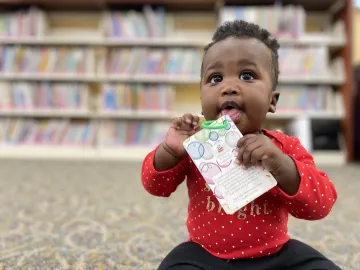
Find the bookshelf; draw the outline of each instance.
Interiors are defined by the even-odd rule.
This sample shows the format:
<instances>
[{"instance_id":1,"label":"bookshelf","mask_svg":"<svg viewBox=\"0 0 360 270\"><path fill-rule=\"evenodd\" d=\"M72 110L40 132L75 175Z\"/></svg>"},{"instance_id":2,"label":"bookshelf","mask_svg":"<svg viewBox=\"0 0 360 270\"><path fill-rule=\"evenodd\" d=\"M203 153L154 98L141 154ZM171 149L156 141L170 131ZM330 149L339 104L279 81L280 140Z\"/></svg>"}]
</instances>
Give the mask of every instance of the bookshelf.
<instances>
[{"instance_id":1,"label":"bookshelf","mask_svg":"<svg viewBox=\"0 0 360 270\"><path fill-rule=\"evenodd\" d=\"M269 115L267 126L297 135L320 163L335 164L352 161L351 91L352 87L352 73L348 71L351 66L351 20L352 5L351 0L297 1L297 6L288 6L293 1L281 1L285 6L273 6L276 1L266 0L227 0L222 2L210 0L183 1L175 0L138 0L134 1L120 0L92 1L78 0L57 2L48 0L0 0L0 120L0 158L24 158L114 160L141 160L146 152L161 140L171 118L187 112L199 114L199 77L202 49L210 40L213 31L222 20L242 17L272 27L281 45L280 67L281 73L279 84L284 102L279 104L278 113ZM311 141L311 122L316 119L342 122L346 144L341 150L327 151L314 150ZM296 54L298 65L290 69L288 64L293 62ZM274 16L279 21L268 21L269 16ZM279 18L284 16L286 28ZM129 132L120 132L121 127ZM275 12L283 15L276 17Z\"/></svg>"}]
</instances>

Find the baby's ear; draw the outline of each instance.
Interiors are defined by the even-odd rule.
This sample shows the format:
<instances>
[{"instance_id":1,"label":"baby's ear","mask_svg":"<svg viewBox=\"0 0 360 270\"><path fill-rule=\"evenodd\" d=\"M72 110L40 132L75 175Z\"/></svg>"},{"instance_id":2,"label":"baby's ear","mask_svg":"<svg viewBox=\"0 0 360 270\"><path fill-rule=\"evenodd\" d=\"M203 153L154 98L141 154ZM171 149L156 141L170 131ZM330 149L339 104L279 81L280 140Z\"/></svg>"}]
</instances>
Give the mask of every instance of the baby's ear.
<instances>
[{"instance_id":1,"label":"baby's ear","mask_svg":"<svg viewBox=\"0 0 360 270\"><path fill-rule=\"evenodd\" d=\"M280 94L278 91L273 91L271 94L270 106L269 107L269 112L274 113L276 112L276 107Z\"/></svg>"}]
</instances>

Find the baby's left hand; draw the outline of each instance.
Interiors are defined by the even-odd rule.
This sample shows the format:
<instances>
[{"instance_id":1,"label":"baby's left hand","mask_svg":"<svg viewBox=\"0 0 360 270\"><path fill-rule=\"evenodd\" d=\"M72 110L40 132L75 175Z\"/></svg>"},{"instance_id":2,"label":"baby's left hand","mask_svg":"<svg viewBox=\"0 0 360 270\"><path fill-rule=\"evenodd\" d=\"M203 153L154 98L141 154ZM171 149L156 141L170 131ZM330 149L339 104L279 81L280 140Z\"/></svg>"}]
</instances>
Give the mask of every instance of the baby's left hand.
<instances>
[{"instance_id":1,"label":"baby's left hand","mask_svg":"<svg viewBox=\"0 0 360 270\"><path fill-rule=\"evenodd\" d=\"M283 158L284 154L282 152L267 136L260 134L247 134L239 140L237 144L238 158L238 162L246 167L255 166L261 166L265 169L271 172L274 172L279 170L283 163Z\"/></svg>"}]
</instances>

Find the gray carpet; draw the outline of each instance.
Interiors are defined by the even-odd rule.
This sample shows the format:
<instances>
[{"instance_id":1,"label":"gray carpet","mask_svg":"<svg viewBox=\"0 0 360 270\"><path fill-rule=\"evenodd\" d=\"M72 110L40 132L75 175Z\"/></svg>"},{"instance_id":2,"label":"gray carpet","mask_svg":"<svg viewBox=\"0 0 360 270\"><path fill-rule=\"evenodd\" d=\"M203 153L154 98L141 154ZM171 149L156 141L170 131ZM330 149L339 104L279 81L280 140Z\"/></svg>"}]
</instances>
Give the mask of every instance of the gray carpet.
<instances>
[{"instance_id":1,"label":"gray carpet","mask_svg":"<svg viewBox=\"0 0 360 270\"><path fill-rule=\"evenodd\" d=\"M170 199L157 198L145 193L139 180L140 164L105 163L93 162L0 161L0 269L121 269L142 270L156 269L162 258L177 244L187 239L187 235L185 226L187 197L184 184ZM332 178L337 187L339 199L332 213L324 220L313 222L302 221L291 219L289 229L292 236L314 246L345 269L360 269L360 177L360 166L351 166L344 168L324 168Z\"/></svg>"}]
</instances>

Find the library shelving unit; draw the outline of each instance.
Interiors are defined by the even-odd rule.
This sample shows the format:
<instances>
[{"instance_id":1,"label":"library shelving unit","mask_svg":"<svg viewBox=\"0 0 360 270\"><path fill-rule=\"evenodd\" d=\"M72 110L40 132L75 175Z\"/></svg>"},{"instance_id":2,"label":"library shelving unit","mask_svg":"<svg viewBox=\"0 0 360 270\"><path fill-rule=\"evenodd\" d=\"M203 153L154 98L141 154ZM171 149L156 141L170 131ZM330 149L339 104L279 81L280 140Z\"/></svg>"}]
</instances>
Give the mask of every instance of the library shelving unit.
<instances>
[{"instance_id":1,"label":"library shelving unit","mask_svg":"<svg viewBox=\"0 0 360 270\"><path fill-rule=\"evenodd\" d=\"M267 27L278 39L281 45L279 86L281 93L278 112L268 116L267 126L298 136L306 148L313 153L316 161L322 164L335 164L353 161L353 148L351 106L353 83L351 68L351 56L352 34L351 24L352 0L299 0L292 6L293 1L249 0L89 0L0 0L0 158L31 159L78 159L130 161L142 159L148 151L163 138L170 119L186 112L199 114L199 74L203 47L209 42L215 27L225 20L242 19L255 22ZM311 123L315 119L341 122L344 145L333 151L321 151L313 148Z\"/></svg>"}]
</instances>

